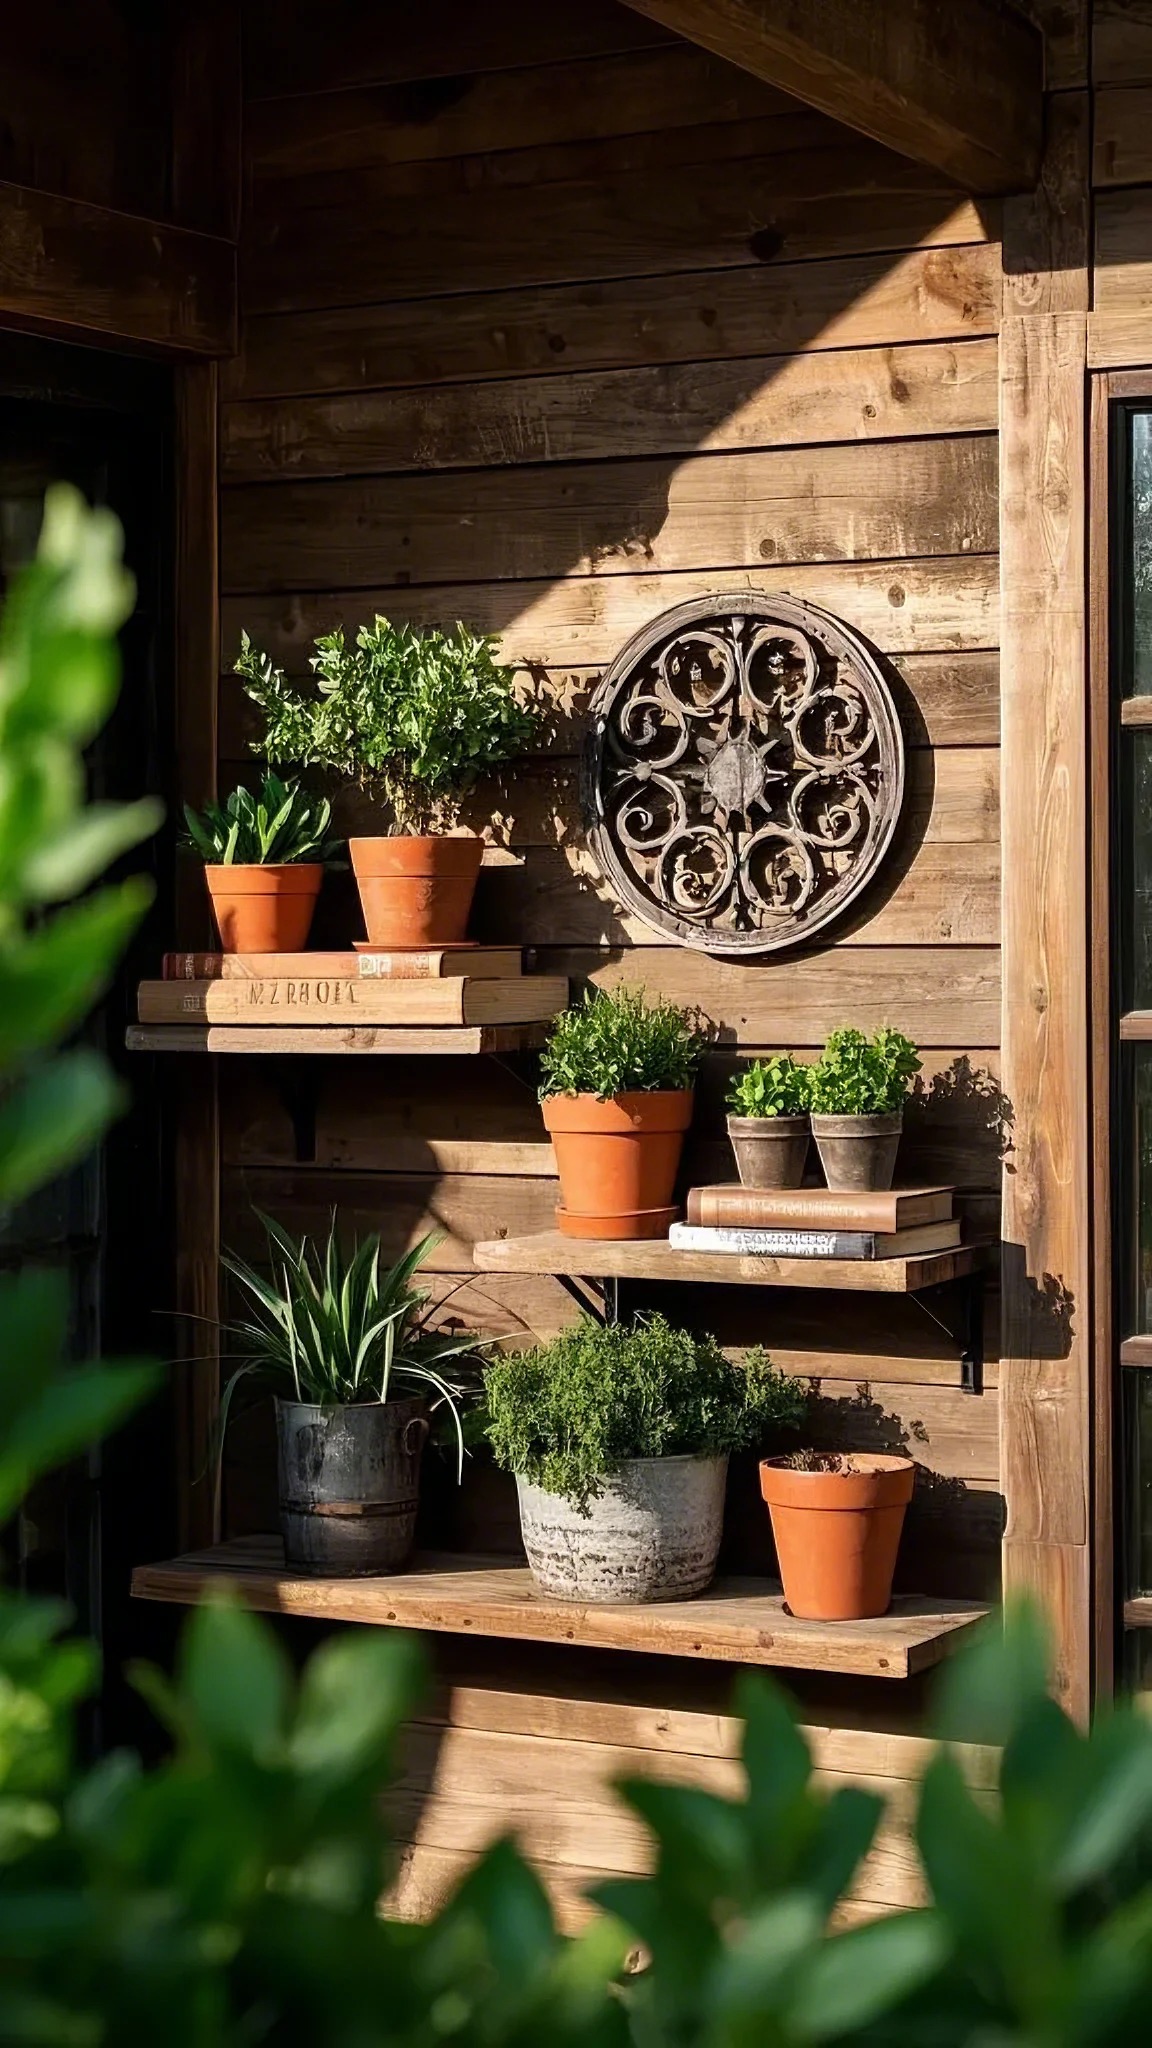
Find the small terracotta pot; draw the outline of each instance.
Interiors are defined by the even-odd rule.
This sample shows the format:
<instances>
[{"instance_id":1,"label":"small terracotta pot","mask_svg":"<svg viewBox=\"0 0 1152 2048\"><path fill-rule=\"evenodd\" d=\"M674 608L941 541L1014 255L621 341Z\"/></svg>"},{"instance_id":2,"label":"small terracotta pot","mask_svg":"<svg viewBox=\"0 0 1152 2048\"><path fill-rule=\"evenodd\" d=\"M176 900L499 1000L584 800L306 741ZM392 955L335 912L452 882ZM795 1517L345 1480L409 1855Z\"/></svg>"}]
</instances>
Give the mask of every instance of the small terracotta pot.
<instances>
[{"instance_id":1,"label":"small terracotta pot","mask_svg":"<svg viewBox=\"0 0 1152 2048\"><path fill-rule=\"evenodd\" d=\"M888 1114L832 1116L812 1113L811 1127L829 1190L851 1192L888 1191L892 1185L903 1122L903 1111Z\"/></svg>"},{"instance_id":2,"label":"small terracotta pot","mask_svg":"<svg viewBox=\"0 0 1152 2048\"><path fill-rule=\"evenodd\" d=\"M688 1091L631 1091L603 1101L590 1094L547 1096L542 1105L545 1124L553 1140L560 1179L561 1202L556 1211L558 1227L564 1235L616 1239L663 1237L676 1212L671 1200L684 1138L692 1117L693 1093Z\"/></svg>"},{"instance_id":3,"label":"small terracotta pot","mask_svg":"<svg viewBox=\"0 0 1152 2048\"><path fill-rule=\"evenodd\" d=\"M807 1114L756 1117L728 1115L727 1127L742 1185L749 1188L794 1189L802 1184L810 1137L810 1122Z\"/></svg>"},{"instance_id":4,"label":"small terracotta pot","mask_svg":"<svg viewBox=\"0 0 1152 2048\"><path fill-rule=\"evenodd\" d=\"M890 1602L893 1575L906 1509L914 1488L915 1462L901 1456L860 1453L851 1455L852 1470L802 1470L779 1458L760 1463L761 1491L769 1509L786 1604L795 1617L823 1621L866 1619L884 1614Z\"/></svg>"},{"instance_id":5,"label":"small terracotta pot","mask_svg":"<svg viewBox=\"0 0 1152 2048\"><path fill-rule=\"evenodd\" d=\"M223 952L228 953L301 952L306 946L324 873L322 863L290 864L252 865L207 864L204 871Z\"/></svg>"},{"instance_id":6,"label":"small terracotta pot","mask_svg":"<svg viewBox=\"0 0 1152 2048\"><path fill-rule=\"evenodd\" d=\"M478 836L470 835L351 838L348 845L370 945L385 950L430 947L464 941L484 846Z\"/></svg>"}]
</instances>

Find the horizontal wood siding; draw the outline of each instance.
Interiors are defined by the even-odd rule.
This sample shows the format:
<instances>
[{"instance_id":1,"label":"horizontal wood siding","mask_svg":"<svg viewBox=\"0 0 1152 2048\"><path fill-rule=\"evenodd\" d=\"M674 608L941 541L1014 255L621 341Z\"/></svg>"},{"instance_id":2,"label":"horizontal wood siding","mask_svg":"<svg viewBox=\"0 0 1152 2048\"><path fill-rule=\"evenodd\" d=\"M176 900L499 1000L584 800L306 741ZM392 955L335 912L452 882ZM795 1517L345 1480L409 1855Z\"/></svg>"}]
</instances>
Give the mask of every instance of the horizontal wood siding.
<instances>
[{"instance_id":1,"label":"horizontal wood siding","mask_svg":"<svg viewBox=\"0 0 1152 2048\"><path fill-rule=\"evenodd\" d=\"M970 1229L992 1236L1012 1113L999 1088L999 740L996 377L1001 281L997 212L613 6L495 4L481 12L444 0L395 14L344 3L284 12L263 0L248 10L248 150L241 353L222 375L222 643L226 661L244 627L299 676L316 633L373 615L448 625L458 617L497 633L550 715L534 757L477 793L471 817L494 843L477 895L476 933L526 943L536 968L600 986L640 983L702 1009L715 1026L685 1172L729 1174L722 1097L736 1059L784 1045L810 1058L836 1023L901 1025L926 1048L903 1155L907 1175L958 1181ZM908 798L893 852L876 884L828 941L787 960L740 966L662 944L616 904L582 844L577 767L591 691L625 638L665 607L707 591L784 589L842 614L891 659L908 750ZM557 1282L471 1274L475 1238L548 1227L557 1189L528 1063L326 1062L307 1129L255 1069L235 1063L222 1074L223 1236L254 1250L253 1203L300 1227L322 1227L332 1205L398 1250L433 1225L445 1234L429 1265L441 1313L523 1344L576 1312ZM994 1295L985 1396L962 1394L954 1305L728 1291L689 1301L668 1289L668 1312L710 1322L735 1346L766 1340L782 1365L812 1383L812 1432L824 1442L907 1445L921 1468L904 1576L942 1593L995 1593L1000 1537ZM428 1806L400 1885L424 1902L486 1833L445 1783ZM511 1491L477 1461L461 1498L434 1485L440 1530L516 1545ZM257 1419L235 1431L229 1469L231 1530L258 1529L273 1511L267 1439ZM536 1814L526 1782L524 1828L546 1860L600 1868L626 1821L601 1838ZM730 1562L772 1564L751 1469L737 1475L727 1541ZM238 780L255 730L243 691L225 674L220 691L221 781ZM903 1876L861 1895L889 1903ZM372 818L345 798L343 823Z\"/></svg>"}]
</instances>

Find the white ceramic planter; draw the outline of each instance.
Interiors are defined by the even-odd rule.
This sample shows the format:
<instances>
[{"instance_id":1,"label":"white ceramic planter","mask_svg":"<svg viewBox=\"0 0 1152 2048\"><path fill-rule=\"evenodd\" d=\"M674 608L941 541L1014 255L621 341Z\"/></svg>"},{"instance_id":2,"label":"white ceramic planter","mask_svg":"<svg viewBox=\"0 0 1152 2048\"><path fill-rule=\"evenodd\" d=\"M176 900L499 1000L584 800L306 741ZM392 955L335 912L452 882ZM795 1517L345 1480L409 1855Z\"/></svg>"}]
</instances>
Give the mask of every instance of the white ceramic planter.
<instances>
[{"instance_id":1,"label":"white ceramic planter","mask_svg":"<svg viewBox=\"0 0 1152 2048\"><path fill-rule=\"evenodd\" d=\"M517 1482L523 1539L533 1577L541 1591L556 1599L604 1604L636 1604L684 1599L703 1591L713 1577L720 1544L728 1460L726 1455L711 1457L676 1456L628 1461L584 1513L563 1496L547 1492L518 1475Z\"/></svg>"}]
</instances>

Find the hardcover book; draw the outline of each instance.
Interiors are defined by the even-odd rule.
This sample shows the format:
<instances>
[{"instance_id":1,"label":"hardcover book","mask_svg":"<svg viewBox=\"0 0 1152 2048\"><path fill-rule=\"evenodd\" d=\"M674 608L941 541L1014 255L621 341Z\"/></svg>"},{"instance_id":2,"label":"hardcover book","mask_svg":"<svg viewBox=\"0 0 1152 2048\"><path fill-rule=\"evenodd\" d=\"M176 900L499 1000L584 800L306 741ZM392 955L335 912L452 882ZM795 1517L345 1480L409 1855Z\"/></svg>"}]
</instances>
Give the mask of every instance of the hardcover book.
<instances>
[{"instance_id":1,"label":"hardcover book","mask_svg":"<svg viewBox=\"0 0 1152 2048\"><path fill-rule=\"evenodd\" d=\"M890 1232L815 1230L694 1226L688 1223L674 1223L669 1230L669 1243L678 1250L787 1258L835 1259L868 1261L896 1257L918 1256L958 1247L962 1239L959 1221L948 1221Z\"/></svg>"},{"instance_id":2,"label":"hardcover book","mask_svg":"<svg viewBox=\"0 0 1152 2048\"><path fill-rule=\"evenodd\" d=\"M162 959L163 980L234 980L331 977L361 981L438 979L443 977L512 978L522 973L522 953L520 947L492 946L463 947L396 952L374 950L288 954L169 952Z\"/></svg>"},{"instance_id":3,"label":"hardcover book","mask_svg":"<svg viewBox=\"0 0 1152 2048\"><path fill-rule=\"evenodd\" d=\"M285 1027L333 1024L450 1026L524 1023L548 1020L568 1004L568 981L563 977L519 976L510 979L458 976L438 980L368 979L310 974L306 976L256 977L249 979L144 981L138 991L138 1019L144 1024L209 1023Z\"/></svg>"},{"instance_id":4,"label":"hardcover book","mask_svg":"<svg viewBox=\"0 0 1152 2048\"><path fill-rule=\"evenodd\" d=\"M707 1226L833 1229L888 1232L951 1219L955 1189L948 1187L894 1189L890 1191L857 1193L811 1188L791 1190L756 1189L735 1183L694 1187L688 1194L685 1217L689 1224Z\"/></svg>"}]
</instances>

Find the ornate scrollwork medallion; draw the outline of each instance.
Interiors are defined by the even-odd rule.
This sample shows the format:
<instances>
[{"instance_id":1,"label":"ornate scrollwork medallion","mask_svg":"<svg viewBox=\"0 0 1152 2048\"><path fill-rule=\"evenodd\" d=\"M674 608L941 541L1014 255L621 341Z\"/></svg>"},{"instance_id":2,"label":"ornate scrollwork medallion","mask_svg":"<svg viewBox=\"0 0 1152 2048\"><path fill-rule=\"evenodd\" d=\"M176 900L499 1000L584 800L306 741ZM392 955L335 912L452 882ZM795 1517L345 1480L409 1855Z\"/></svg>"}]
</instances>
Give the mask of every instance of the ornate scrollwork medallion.
<instances>
[{"instance_id":1,"label":"ornate scrollwork medallion","mask_svg":"<svg viewBox=\"0 0 1152 2048\"><path fill-rule=\"evenodd\" d=\"M903 747L899 722L885 677L872 653L849 627L818 609L785 597L740 593L691 601L665 613L626 644L605 676L594 698L585 764L585 811L592 851L625 905L667 938L717 954L756 955L797 944L823 928L862 891L891 841L903 795Z\"/></svg>"}]
</instances>

